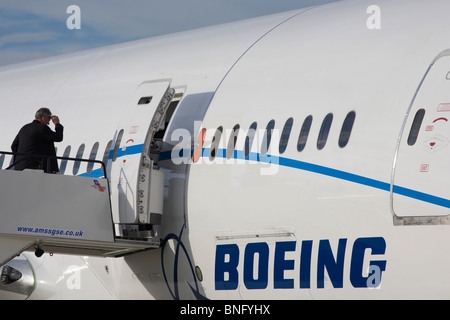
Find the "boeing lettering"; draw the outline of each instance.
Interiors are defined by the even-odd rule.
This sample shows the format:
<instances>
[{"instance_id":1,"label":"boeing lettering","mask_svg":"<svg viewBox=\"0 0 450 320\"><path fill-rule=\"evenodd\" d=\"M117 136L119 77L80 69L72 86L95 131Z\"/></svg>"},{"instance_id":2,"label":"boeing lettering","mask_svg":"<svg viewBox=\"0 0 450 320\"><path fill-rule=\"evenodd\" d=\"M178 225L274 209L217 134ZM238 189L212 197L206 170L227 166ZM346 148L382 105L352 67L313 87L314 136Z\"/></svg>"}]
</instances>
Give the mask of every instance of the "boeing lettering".
<instances>
[{"instance_id":1,"label":"boeing lettering","mask_svg":"<svg viewBox=\"0 0 450 320\"><path fill-rule=\"evenodd\" d=\"M215 263L215 290L236 290L241 280L248 290L265 289L269 287L269 269L272 273L271 275L272 281L270 286L274 289L292 289L296 288L311 289L311 276L313 252L313 240L305 240L300 243L295 241L282 241L270 246L267 242L248 243L245 247L242 262L240 256L240 250L238 244L229 244L217 245ZM386 240L380 236L370 238L359 238L354 241L350 261L350 265L348 278L353 288L372 288L380 286L382 274L386 269L387 260L371 258L369 262L364 260L369 258L365 253L369 251L371 256L383 256L386 251ZM334 253L330 241L325 239L319 241L316 261L316 285L318 289L325 288L325 269L333 288L344 288L344 268L348 239L338 239L337 248ZM294 278L286 275L293 272L300 273L296 284ZM299 257L295 254L299 250ZM274 264L269 268L269 263Z\"/></svg>"}]
</instances>

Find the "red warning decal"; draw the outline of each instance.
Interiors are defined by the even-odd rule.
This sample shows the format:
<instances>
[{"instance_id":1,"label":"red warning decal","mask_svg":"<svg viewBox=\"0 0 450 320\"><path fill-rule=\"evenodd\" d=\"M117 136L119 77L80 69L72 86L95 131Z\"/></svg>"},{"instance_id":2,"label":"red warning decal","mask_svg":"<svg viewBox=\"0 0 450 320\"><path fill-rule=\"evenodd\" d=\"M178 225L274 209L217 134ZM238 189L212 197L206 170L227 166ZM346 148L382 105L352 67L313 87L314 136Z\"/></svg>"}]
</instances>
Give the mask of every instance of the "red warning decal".
<instances>
[{"instance_id":1,"label":"red warning decal","mask_svg":"<svg viewBox=\"0 0 450 320\"><path fill-rule=\"evenodd\" d=\"M436 122L441 120L444 121L448 122L448 119L443 117L436 119L432 122L435 123L436 123Z\"/></svg>"},{"instance_id":2,"label":"red warning decal","mask_svg":"<svg viewBox=\"0 0 450 320\"><path fill-rule=\"evenodd\" d=\"M438 112L450 112L450 103L441 103L438 107Z\"/></svg>"},{"instance_id":3,"label":"red warning decal","mask_svg":"<svg viewBox=\"0 0 450 320\"><path fill-rule=\"evenodd\" d=\"M139 126L131 126L129 132L129 134L136 134L138 131Z\"/></svg>"}]
</instances>

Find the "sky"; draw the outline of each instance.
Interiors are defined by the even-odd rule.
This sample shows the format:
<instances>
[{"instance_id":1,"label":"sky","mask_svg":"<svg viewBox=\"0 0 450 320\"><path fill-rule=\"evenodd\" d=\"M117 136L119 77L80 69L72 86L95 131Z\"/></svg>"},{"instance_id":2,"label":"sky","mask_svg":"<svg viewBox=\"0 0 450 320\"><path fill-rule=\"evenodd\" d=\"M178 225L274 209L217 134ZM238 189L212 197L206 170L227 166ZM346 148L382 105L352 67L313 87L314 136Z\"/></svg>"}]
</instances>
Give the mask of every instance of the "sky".
<instances>
[{"instance_id":1,"label":"sky","mask_svg":"<svg viewBox=\"0 0 450 320\"><path fill-rule=\"evenodd\" d=\"M55 55L74 52L86 49L140 39L239 20L337 1L338 0L126 0L0 0L0 66ZM79 11L73 11L72 5L78 6Z\"/></svg>"}]
</instances>

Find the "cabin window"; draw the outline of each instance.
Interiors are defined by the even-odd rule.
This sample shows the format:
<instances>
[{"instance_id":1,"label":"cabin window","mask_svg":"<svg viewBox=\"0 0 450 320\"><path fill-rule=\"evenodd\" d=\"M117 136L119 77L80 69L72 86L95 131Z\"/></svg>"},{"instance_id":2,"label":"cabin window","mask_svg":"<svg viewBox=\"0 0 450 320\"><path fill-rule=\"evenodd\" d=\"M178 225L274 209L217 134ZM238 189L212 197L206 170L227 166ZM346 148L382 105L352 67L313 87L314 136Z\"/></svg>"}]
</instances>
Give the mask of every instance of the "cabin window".
<instances>
[{"instance_id":1,"label":"cabin window","mask_svg":"<svg viewBox=\"0 0 450 320\"><path fill-rule=\"evenodd\" d=\"M204 127L200 132L198 136L193 154L193 161L194 163L198 162L198 161L202 155L203 151L203 147L206 134L206 130Z\"/></svg>"},{"instance_id":2,"label":"cabin window","mask_svg":"<svg viewBox=\"0 0 450 320\"><path fill-rule=\"evenodd\" d=\"M124 131L125 130L121 129L118 134L117 136L112 159L113 162L116 161L118 155L119 149L123 135Z\"/></svg>"},{"instance_id":3,"label":"cabin window","mask_svg":"<svg viewBox=\"0 0 450 320\"><path fill-rule=\"evenodd\" d=\"M103 155L102 162L103 162L105 166L105 170L108 164L108 160L111 153L111 146L113 142L113 140L110 140L107 144ZM102 166L102 171L105 175L107 173L103 172L103 168Z\"/></svg>"},{"instance_id":4,"label":"cabin window","mask_svg":"<svg viewBox=\"0 0 450 320\"><path fill-rule=\"evenodd\" d=\"M217 154L219 149L219 145L221 138L223 130L223 127L221 126L218 128L217 128L216 132L213 138L211 145L210 155L210 159L211 161L214 160Z\"/></svg>"},{"instance_id":5,"label":"cabin window","mask_svg":"<svg viewBox=\"0 0 450 320\"><path fill-rule=\"evenodd\" d=\"M263 155L267 154L268 151L270 146L272 136L275 125L275 121L274 120L270 120L266 128L265 133L262 144L261 149L261 155Z\"/></svg>"},{"instance_id":6,"label":"cabin window","mask_svg":"<svg viewBox=\"0 0 450 320\"><path fill-rule=\"evenodd\" d=\"M238 136L240 127L239 124L238 124L233 127L233 130L229 139L229 141L227 147L226 158L229 159L233 156L235 149Z\"/></svg>"},{"instance_id":7,"label":"cabin window","mask_svg":"<svg viewBox=\"0 0 450 320\"><path fill-rule=\"evenodd\" d=\"M152 96L148 96L150 97L144 97L140 98L139 102L138 100L138 105L150 104L149 103L151 102L152 98Z\"/></svg>"},{"instance_id":8,"label":"cabin window","mask_svg":"<svg viewBox=\"0 0 450 320\"><path fill-rule=\"evenodd\" d=\"M289 118L286 122L283 129L280 140L279 148L279 152L280 154L284 153L287 147L291 132L293 124L293 118Z\"/></svg>"},{"instance_id":9,"label":"cabin window","mask_svg":"<svg viewBox=\"0 0 450 320\"><path fill-rule=\"evenodd\" d=\"M3 167L4 160L5 158L5 154L1 154L0 159L0 169L4 168Z\"/></svg>"},{"instance_id":10,"label":"cabin window","mask_svg":"<svg viewBox=\"0 0 450 320\"><path fill-rule=\"evenodd\" d=\"M90 157L89 155L89 160L95 160L96 158L99 146L99 142L96 142L93 146L91 150ZM87 168L87 172L89 175L92 171L95 163L93 162L89 162Z\"/></svg>"},{"instance_id":11,"label":"cabin window","mask_svg":"<svg viewBox=\"0 0 450 320\"><path fill-rule=\"evenodd\" d=\"M255 122L253 122L250 127L245 141L244 152L244 158L248 158L250 154L250 152L253 142L257 127L257 123Z\"/></svg>"},{"instance_id":12,"label":"cabin window","mask_svg":"<svg viewBox=\"0 0 450 320\"><path fill-rule=\"evenodd\" d=\"M69 161L63 159L61 162L60 169L61 174L64 174L67 166L67 162ZM69 157L71 149L71 145L67 146L62 156L62 157L66 158Z\"/></svg>"},{"instance_id":13,"label":"cabin window","mask_svg":"<svg viewBox=\"0 0 450 320\"><path fill-rule=\"evenodd\" d=\"M317 149L322 150L325 146L326 145L331 126L333 119L333 114L329 113L324 119L320 130L319 135L317 142Z\"/></svg>"},{"instance_id":14,"label":"cabin window","mask_svg":"<svg viewBox=\"0 0 450 320\"><path fill-rule=\"evenodd\" d=\"M310 114L304 121L301 129L299 137L297 146L297 150L300 152L303 151L306 145L308 138L310 130L312 123L313 118Z\"/></svg>"},{"instance_id":15,"label":"cabin window","mask_svg":"<svg viewBox=\"0 0 450 320\"><path fill-rule=\"evenodd\" d=\"M413 146L416 143L425 114L425 109L419 109L416 113L415 117L413 121L407 142L409 146Z\"/></svg>"},{"instance_id":16,"label":"cabin window","mask_svg":"<svg viewBox=\"0 0 450 320\"><path fill-rule=\"evenodd\" d=\"M106 167L107 165L111 149L111 146L113 141L111 139L106 146L102 160L102 162L103 162Z\"/></svg>"},{"instance_id":17,"label":"cabin window","mask_svg":"<svg viewBox=\"0 0 450 320\"><path fill-rule=\"evenodd\" d=\"M83 156L84 151L85 147L85 144L81 144L77 152L76 157L77 159L81 159ZM81 161L75 161L73 168L73 175L77 175L80 167Z\"/></svg>"},{"instance_id":18,"label":"cabin window","mask_svg":"<svg viewBox=\"0 0 450 320\"><path fill-rule=\"evenodd\" d=\"M348 144L352 130L356 115L354 111L351 111L346 117L343 124L338 142L340 147L343 148Z\"/></svg>"}]
</instances>

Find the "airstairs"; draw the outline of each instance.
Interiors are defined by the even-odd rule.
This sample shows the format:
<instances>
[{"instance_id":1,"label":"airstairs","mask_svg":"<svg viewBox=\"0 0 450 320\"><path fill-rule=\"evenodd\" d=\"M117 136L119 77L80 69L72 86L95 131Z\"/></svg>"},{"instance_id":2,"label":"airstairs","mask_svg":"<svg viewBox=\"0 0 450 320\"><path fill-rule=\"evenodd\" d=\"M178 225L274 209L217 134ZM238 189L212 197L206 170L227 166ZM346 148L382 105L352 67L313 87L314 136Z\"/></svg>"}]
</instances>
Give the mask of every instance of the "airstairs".
<instances>
[{"instance_id":1,"label":"airstairs","mask_svg":"<svg viewBox=\"0 0 450 320\"><path fill-rule=\"evenodd\" d=\"M24 251L33 250L38 255L45 252L94 256L115 257L159 247L161 240L150 237L140 238L127 238L123 236L116 236L116 226L113 222L110 187L108 179L77 176L68 176L57 174L48 174L41 170L26 170L22 171L6 170L0 170L0 266ZM78 159L60 158L81 161L91 161Z\"/></svg>"},{"instance_id":2,"label":"airstairs","mask_svg":"<svg viewBox=\"0 0 450 320\"><path fill-rule=\"evenodd\" d=\"M38 255L43 252L110 257L115 257L159 247L161 240L150 237L140 238L127 238L123 236L116 236L116 226L113 222L110 187L108 179L77 176L68 176L57 174L48 174L40 170L26 170L22 171L6 170L0 170L0 266L24 251L33 250ZM81 159L70 159L78 161Z\"/></svg>"}]
</instances>

